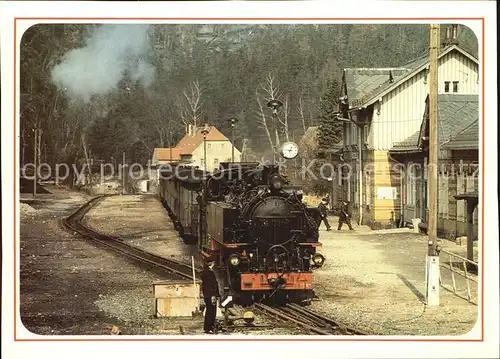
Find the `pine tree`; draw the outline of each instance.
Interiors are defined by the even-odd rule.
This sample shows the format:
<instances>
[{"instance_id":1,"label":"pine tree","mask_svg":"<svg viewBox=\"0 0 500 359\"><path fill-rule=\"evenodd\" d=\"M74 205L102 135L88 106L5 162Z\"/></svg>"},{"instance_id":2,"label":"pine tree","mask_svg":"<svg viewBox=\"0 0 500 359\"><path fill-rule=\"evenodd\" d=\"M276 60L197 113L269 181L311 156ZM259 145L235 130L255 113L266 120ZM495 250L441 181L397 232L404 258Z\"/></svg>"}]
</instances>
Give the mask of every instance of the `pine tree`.
<instances>
[{"instance_id":1,"label":"pine tree","mask_svg":"<svg viewBox=\"0 0 500 359\"><path fill-rule=\"evenodd\" d=\"M328 152L332 150L334 144L336 144L343 140L343 123L337 119L336 114L338 107L340 92L340 86L337 80L334 79L328 83L327 89L321 98L320 103L320 123L318 137L318 146L317 148L318 156L324 158Z\"/></svg>"}]
</instances>

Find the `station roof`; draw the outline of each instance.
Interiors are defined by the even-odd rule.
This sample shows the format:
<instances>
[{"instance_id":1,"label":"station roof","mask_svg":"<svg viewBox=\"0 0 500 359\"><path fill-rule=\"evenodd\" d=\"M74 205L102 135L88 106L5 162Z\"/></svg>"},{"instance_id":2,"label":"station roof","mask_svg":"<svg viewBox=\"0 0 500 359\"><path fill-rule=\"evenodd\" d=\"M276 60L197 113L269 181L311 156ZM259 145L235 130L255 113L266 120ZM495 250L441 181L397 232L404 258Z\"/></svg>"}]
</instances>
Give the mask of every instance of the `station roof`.
<instances>
[{"instance_id":1,"label":"station roof","mask_svg":"<svg viewBox=\"0 0 500 359\"><path fill-rule=\"evenodd\" d=\"M438 97L438 142L442 149L478 149L479 143L478 129L479 109L478 95L456 94L440 94ZM409 153L413 153L423 151L424 138L428 133L428 99L427 97L425 112L421 128L403 141L395 144L390 152Z\"/></svg>"}]
</instances>

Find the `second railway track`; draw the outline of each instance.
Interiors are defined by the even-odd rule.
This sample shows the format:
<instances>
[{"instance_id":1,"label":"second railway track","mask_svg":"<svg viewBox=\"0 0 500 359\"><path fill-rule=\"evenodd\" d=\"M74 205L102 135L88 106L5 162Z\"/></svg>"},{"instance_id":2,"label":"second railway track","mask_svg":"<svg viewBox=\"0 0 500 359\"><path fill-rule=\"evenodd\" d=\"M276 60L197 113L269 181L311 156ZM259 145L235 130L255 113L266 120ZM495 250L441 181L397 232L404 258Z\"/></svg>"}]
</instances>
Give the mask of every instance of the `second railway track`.
<instances>
[{"instance_id":1,"label":"second railway track","mask_svg":"<svg viewBox=\"0 0 500 359\"><path fill-rule=\"evenodd\" d=\"M108 196L99 196L89 201L68 217L63 220L66 227L79 234L128 257L143 264L146 264L168 276L173 276L185 279L192 279L192 268L187 264L162 257L143 250L125 243L119 238L99 233L86 226L81 222L86 213L91 209L98 204Z\"/></svg>"},{"instance_id":2,"label":"second railway track","mask_svg":"<svg viewBox=\"0 0 500 359\"><path fill-rule=\"evenodd\" d=\"M69 229L79 234L128 257L140 263L149 265L157 271L161 271L165 275L170 277L174 276L185 279L193 279L193 268L188 264L165 258L151 253L125 243L119 238L99 233L81 223L83 218L87 212L110 195L96 197L89 201L64 220L64 225ZM260 303L256 303L254 307L266 314L298 326L315 335L367 335L367 333L352 329L340 324L329 318L296 304L289 304L279 307L273 307ZM194 271L199 273L199 269Z\"/></svg>"}]
</instances>

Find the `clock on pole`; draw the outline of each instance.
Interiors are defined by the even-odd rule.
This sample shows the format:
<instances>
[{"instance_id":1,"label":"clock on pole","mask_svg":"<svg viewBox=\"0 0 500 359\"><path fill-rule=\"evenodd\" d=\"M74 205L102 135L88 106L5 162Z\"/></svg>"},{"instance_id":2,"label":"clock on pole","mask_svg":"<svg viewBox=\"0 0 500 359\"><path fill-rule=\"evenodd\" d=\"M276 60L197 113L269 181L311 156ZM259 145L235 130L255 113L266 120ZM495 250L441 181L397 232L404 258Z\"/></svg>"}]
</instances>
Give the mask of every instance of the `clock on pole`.
<instances>
[{"instance_id":1,"label":"clock on pole","mask_svg":"<svg viewBox=\"0 0 500 359\"><path fill-rule=\"evenodd\" d=\"M286 159L292 159L296 157L298 155L299 149L297 144L293 142L285 142L281 147L280 151L282 156Z\"/></svg>"}]
</instances>

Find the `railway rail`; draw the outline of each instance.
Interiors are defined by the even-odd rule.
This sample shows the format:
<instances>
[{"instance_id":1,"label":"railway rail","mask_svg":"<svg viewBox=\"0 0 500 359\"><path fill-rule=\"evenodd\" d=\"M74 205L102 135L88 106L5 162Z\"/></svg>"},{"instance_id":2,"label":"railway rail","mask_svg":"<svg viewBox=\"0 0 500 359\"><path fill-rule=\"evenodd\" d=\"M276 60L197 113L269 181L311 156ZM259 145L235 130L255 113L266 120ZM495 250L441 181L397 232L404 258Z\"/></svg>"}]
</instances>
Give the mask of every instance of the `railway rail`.
<instances>
[{"instance_id":1,"label":"railway rail","mask_svg":"<svg viewBox=\"0 0 500 359\"><path fill-rule=\"evenodd\" d=\"M184 279L192 279L192 268L187 264L153 254L125 243L119 238L99 233L82 224L82 220L87 212L110 195L95 197L95 198L86 203L76 211L68 217L64 219L64 225L69 229L79 234L128 257L142 264L150 265L156 271L169 277L173 276Z\"/></svg>"},{"instance_id":2,"label":"railway rail","mask_svg":"<svg viewBox=\"0 0 500 359\"><path fill-rule=\"evenodd\" d=\"M303 328L307 331L319 335L367 335L367 333L347 327L336 322L332 319L310 310L294 303L286 304L280 307L272 307L258 302L255 307L260 310L269 314L271 314L281 319L295 324Z\"/></svg>"},{"instance_id":3,"label":"railway rail","mask_svg":"<svg viewBox=\"0 0 500 359\"><path fill-rule=\"evenodd\" d=\"M83 218L88 211L111 195L102 195L94 198L86 203L63 221L65 226L69 229L100 244L124 255L142 264L146 264L168 276L176 276L183 279L193 279L192 273L193 269L190 265L153 254L125 243L119 238L99 233L89 228L82 223ZM266 314L301 327L307 331L319 335L367 335L367 333L352 329L337 323L333 320L296 304L287 304L281 307L272 307L262 303L256 303L254 307ZM199 270L194 270L199 273Z\"/></svg>"}]
</instances>

